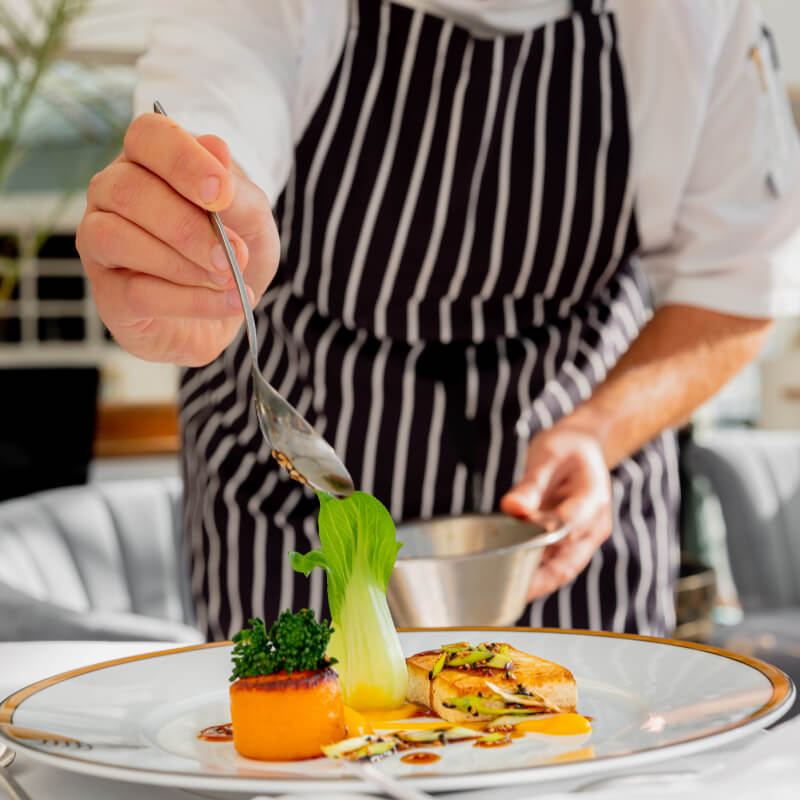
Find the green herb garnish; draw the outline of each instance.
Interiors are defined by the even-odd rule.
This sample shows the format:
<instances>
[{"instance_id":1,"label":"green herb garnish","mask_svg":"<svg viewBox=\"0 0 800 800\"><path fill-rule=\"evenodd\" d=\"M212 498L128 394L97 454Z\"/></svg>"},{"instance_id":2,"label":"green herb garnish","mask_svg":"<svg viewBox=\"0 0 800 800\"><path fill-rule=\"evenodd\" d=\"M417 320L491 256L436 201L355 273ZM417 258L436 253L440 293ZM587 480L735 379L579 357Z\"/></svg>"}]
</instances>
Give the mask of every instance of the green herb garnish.
<instances>
[{"instance_id":1,"label":"green herb garnish","mask_svg":"<svg viewBox=\"0 0 800 800\"><path fill-rule=\"evenodd\" d=\"M336 663L336 659L328 659L325 654L333 630L327 620L317 623L312 610L304 609L294 614L287 610L282 612L267 633L264 621L258 618L249 620L250 628L245 628L233 637L234 646L232 651L233 667L231 681L241 678L254 677L282 672L290 673L324 668Z\"/></svg>"}]
</instances>

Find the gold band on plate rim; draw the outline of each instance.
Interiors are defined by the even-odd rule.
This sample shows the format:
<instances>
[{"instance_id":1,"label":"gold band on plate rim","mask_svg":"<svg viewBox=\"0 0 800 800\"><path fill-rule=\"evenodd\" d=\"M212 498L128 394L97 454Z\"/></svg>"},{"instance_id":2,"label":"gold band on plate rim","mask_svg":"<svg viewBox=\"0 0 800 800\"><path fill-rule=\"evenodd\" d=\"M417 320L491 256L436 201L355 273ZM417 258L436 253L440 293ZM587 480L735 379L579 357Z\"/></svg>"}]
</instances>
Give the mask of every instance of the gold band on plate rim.
<instances>
[{"instance_id":1,"label":"gold band on plate rim","mask_svg":"<svg viewBox=\"0 0 800 800\"><path fill-rule=\"evenodd\" d=\"M780 669L764 661L739 654L715 646L666 638L624 633L575 629L543 628L504 626L475 626L465 627L398 628L399 633L412 633L436 631L456 632L483 631L561 634L602 637L642 641L702 651L744 664L756 670L768 680L772 688L769 699L760 707L744 718L719 727L711 733L692 735L665 744L583 760L602 761L667 748L697 740L711 738L730 730L738 728L767 715L782 704L793 692L792 682ZM10 740L20 742L7 730L13 726L13 714L23 702L44 689L69 679L113 666L169 655L232 645L230 640L163 650L115 659L71 670L40 680L13 693L0 704L0 733ZM160 771L122 765L105 765L95 760L59 753L48 753L47 756L64 758L71 761L111 767L117 769L152 774ZM164 774L195 777L195 773L169 771ZM531 767L515 767L506 771L527 770ZM542 764L536 768L545 768L558 765ZM462 777L484 773L460 773ZM235 774L218 777L226 779L235 778ZM43 738L53 738L52 734L43 734ZM216 776L208 775L209 780L214 780ZM307 776L302 780L316 780ZM329 775L323 780L332 780ZM38 732L26 731L31 735Z\"/></svg>"},{"instance_id":2,"label":"gold band on plate rim","mask_svg":"<svg viewBox=\"0 0 800 800\"><path fill-rule=\"evenodd\" d=\"M156 657L223 646L233 644L228 641L202 644L145 653L106 661L71 670L46 678L22 688L5 699L0 707L0 725L11 725L13 713L21 703L40 691L51 686L72 678L110 667Z\"/></svg>"}]
</instances>

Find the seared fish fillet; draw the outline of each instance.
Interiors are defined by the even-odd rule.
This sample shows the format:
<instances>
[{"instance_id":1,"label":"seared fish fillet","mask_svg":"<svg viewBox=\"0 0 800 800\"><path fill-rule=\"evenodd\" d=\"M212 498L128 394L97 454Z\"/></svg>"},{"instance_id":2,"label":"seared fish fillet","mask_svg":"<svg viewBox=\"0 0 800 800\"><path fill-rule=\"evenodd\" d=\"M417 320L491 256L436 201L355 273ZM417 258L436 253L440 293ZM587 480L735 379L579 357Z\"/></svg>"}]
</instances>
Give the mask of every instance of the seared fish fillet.
<instances>
[{"instance_id":1,"label":"seared fish fillet","mask_svg":"<svg viewBox=\"0 0 800 800\"><path fill-rule=\"evenodd\" d=\"M520 651L502 643L492 643L489 647L495 651L501 647L512 665L510 670L484 667L478 664L471 667L444 667L432 680L430 676L443 650L422 652L406 659L409 677L407 699L411 702L427 707L443 719L450 722L485 721L497 718L500 714L482 713L474 707L470 710L448 707L446 702L454 698L478 697L482 708L519 710L519 706L500 699L492 689L485 684L487 680L509 694L524 694L531 700L542 701L529 708L529 713L560 711L574 711L577 703L577 688L575 679L569 670L557 664Z\"/></svg>"}]
</instances>

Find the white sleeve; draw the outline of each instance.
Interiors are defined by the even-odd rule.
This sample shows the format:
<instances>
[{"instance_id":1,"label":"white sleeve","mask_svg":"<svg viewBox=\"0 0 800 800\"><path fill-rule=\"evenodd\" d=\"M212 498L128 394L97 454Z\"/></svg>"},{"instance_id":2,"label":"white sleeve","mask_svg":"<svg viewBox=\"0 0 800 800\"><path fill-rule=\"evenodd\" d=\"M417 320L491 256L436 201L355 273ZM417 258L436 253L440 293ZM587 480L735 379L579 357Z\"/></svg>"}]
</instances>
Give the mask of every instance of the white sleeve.
<instances>
[{"instance_id":1,"label":"white sleeve","mask_svg":"<svg viewBox=\"0 0 800 800\"><path fill-rule=\"evenodd\" d=\"M642 266L650 281L656 305L686 304L742 316L769 317L800 314L800 149L786 94L773 60L772 43L753 0L737 0L728 4L728 29L716 62L708 100L688 178L683 189L670 243L642 256Z\"/></svg>"},{"instance_id":2,"label":"white sleeve","mask_svg":"<svg viewBox=\"0 0 800 800\"><path fill-rule=\"evenodd\" d=\"M274 203L286 181L291 166L293 149L293 99L297 94L299 66L302 61L304 2L273 0L225 0L170 0L162 2L153 24L148 50L138 62L138 83L134 96L134 113L151 112L154 98L160 100L168 114L185 128L198 135L212 132L226 141L236 162Z\"/></svg>"}]
</instances>

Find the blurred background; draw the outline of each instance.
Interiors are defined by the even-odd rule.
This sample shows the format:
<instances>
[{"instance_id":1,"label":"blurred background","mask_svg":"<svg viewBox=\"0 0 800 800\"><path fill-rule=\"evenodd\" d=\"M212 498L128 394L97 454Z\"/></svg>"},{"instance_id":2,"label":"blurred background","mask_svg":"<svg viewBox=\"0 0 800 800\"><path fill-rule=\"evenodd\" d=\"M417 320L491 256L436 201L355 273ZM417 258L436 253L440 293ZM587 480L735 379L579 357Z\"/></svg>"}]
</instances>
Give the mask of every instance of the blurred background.
<instances>
[{"instance_id":1,"label":"blurred background","mask_svg":"<svg viewBox=\"0 0 800 800\"><path fill-rule=\"evenodd\" d=\"M131 4L110 0L1 0L0 7L0 162L0 352L3 434L0 438L0 496L6 497L79 479L88 470L150 474L155 470L176 472L176 425L174 409L177 370L170 366L149 364L128 356L114 344L95 310L74 243L75 230L83 212L88 179L117 155L124 132L130 120L135 60L145 45L153 2ZM59 394L60 419L54 421L65 457L56 463L42 451L44 443L32 439L43 426L25 424L48 414L53 399L44 386L70 387Z\"/></svg>"},{"instance_id":2,"label":"blurred background","mask_svg":"<svg viewBox=\"0 0 800 800\"><path fill-rule=\"evenodd\" d=\"M167 480L173 511L180 499L176 402L177 369L131 358L116 346L96 313L73 241L90 176L115 156L130 118L135 61L144 48L156 4L151 0L0 0L0 612L28 600L19 571L23 558L46 561L52 552L43 543L38 555L21 543L20 522L4 508L20 513L12 498L30 498L37 492L62 486L101 485L120 480ZM704 407L681 433L684 498L682 516L684 574L678 595L679 637L721 642L800 672L800 580L800 385L800 320L780 322L761 358ZM800 120L800 4L791 0L762 0L761 6L775 37L796 117ZM149 614L192 625L185 592L169 612L149 608ZM57 569L32 596L36 602L53 604L60 575ZM61 494L45 501L48 519L60 513ZM64 625L48 634L81 636L81 630ZM23 634L0 626L0 639ZM104 628L96 626L85 635L102 635ZM170 529L171 548L180 538Z\"/></svg>"}]
</instances>

